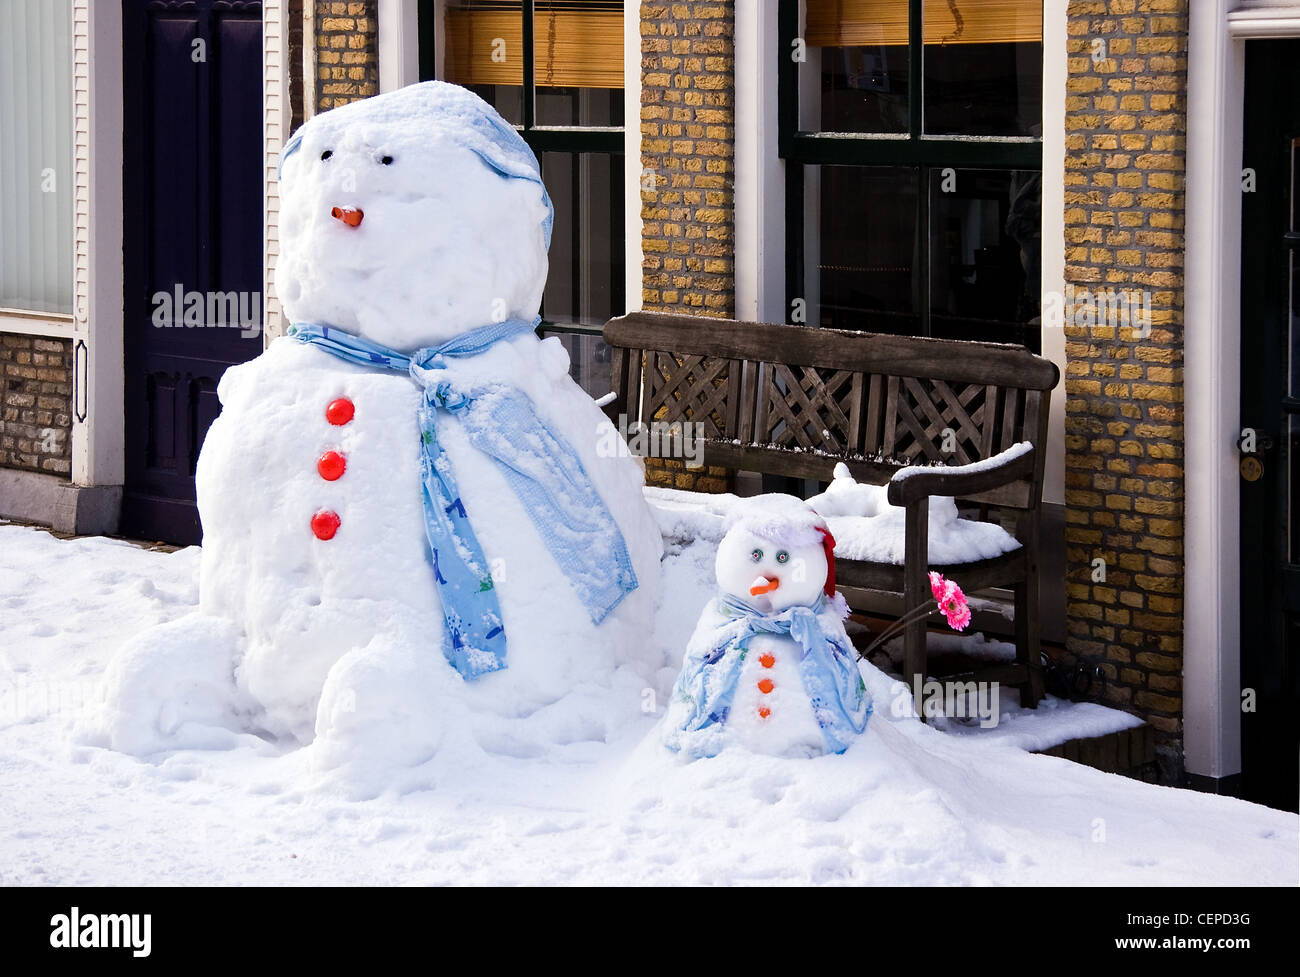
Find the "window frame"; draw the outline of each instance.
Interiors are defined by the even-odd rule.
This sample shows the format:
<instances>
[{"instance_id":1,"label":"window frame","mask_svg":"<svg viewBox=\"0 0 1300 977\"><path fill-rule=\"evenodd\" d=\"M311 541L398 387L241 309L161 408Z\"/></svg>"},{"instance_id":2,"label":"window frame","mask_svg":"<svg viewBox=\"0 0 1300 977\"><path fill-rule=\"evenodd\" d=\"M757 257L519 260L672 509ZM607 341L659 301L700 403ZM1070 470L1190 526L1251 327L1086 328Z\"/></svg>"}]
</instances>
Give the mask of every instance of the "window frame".
<instances>
[{"instance_id":1,"label":"window frame","mask_svg":"<svg viewBox=\"0 0 1300 977\"><path fill-rule=\"evenodd\" d=\"M914 168L917 172L917 203L916 219L921 285L915 310L924 335L932 335L931 303L930 172L937 168L1042 171L1042 136L993 136L925 135L924 130L924 0L909 0L908 69L908 132L894 134L827 132L799 129L799 63L793 57L794 43L802 38L799 28L801 0L779 0L776 37L778 64L778 155L786 164L785 222L786 232L786 319L790 322L794 300L805 295L806 227L804 165L893 166Z\"/></svg>"}]
</instances>

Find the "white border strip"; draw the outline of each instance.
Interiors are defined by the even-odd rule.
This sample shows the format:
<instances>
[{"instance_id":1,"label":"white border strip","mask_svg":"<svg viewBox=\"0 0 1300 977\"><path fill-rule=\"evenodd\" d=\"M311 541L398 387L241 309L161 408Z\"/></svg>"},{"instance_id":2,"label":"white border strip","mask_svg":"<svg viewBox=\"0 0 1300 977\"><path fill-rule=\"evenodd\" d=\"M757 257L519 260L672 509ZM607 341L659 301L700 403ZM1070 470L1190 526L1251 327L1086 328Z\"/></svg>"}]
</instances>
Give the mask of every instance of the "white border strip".
<instances>
[{"instance_id":1,"label":"white border strip","mask_svg":"<svg viewBox=\"0 0 1300 977\"><path fill-rule=\"evenodd\" d=\"M400 89L419 80L418 6L416 0L378 0L377 17L379 83L380 93Z\"/></svg>"},{"instance_id":2,"label":"white border strip","mask_svg":"<svg viewBox=\"0 0 1300 977\"><path fill-rule=\"evenodd\" d=\"M1045 0L1043 15L1043 67L1041 237L1041 287L1044 313L1048 307L1047 295L1063 296L1065 284L1064 198L1065 152L1065 103L1067 95L1067 64L1068 18L1066 0ZM1063 322L1048 323L1045 313L1042 317L1041 342L1042 355L1052 360L1060 369L1061 381L1052 393L1049 416L1047 452L1045 462L1043 502L1064 505L1065 378L1067 362Z\"/></svg>"},{"instance_id":3,"label":"white border strip","mask_svg":"<svg viewBox=\"0 0 1300 977\"><path fill-rule=\"evenodd\" d=\"M263 308L265 321L263 335L264 345L283 333L282 310L274 291L274 270L278 252L279 196L277 172L280 151L286 139L291 113L289 92L287 3L283 0L264 0L262 8L263 54L263 149L264 183L263 211L264 221Z\"/></svg>"},{"instance_id":4,"label":"white border strip","mask_svg":"<svg viewBox=\"0 0 1300 977\"><path fill-rule=\"evenodd\" d=\"M643 264L642 234L643 230L641 191L642 168L641 153L641 118L642 70L640 0L625 0L623 17L624 37L624 149L625 303L627 312L642 310Z\"/></svg>"},{"instance_id":5,"label":"white border strip","mask_svg":"<svg viewBox=\"0 0 1300 977\"><path fill-rule=\"evenodd\" d=\"M123 33L121 4L74 0L75 219L74 334L74 405L72 440L72 482L77 485L121 485L124 479L123 198ZM82 340L86 342L85 369L80 370L75 345ZM76 420L76 406L85 405L85 422Z\"/></svg>"},{"instance_id":6,"label":"white border strip","mask_svg":"<svg viewBox=\"0 0 1300 977\"><path fill-rule=\"evenodd\" d=\"M1232 0L1198 0L1189 6L1188 135L1186 182L1185 322L1184 326L1185 494L1184 684L1183 695L1185 769L1191 774L1219 778L1241 772L1240 720L1239 475L1236 447L1240 407L1240 287L1241 173L1243 142L1244 45L1230 38L1227 14Z\"/></svg>"},{"instance_id":7,"label":"white border strip","mask_svg":"<svg viewBox=\"0 0 1300 977\"><path fill-rule=\"evenodd\" d=\"M15 335L27 335L40 337L70 339L75 337L80 333L73 316L34 313L30 313L20 310L0 309L0 333Z\"/></svg>"},{"instance_id":8,"label":"white border strip","mask_svg":"<svg viewBox=\"0 0 1300 977\"><path fill-rule=\"evenodd\" d=\"M778 64L774 54L778 32L777 4L735 4L734 48L735 52L734 253L736 319L778 323L786 321L785 300L785 171L778 144Z\"/></svg>"}]
</instances>

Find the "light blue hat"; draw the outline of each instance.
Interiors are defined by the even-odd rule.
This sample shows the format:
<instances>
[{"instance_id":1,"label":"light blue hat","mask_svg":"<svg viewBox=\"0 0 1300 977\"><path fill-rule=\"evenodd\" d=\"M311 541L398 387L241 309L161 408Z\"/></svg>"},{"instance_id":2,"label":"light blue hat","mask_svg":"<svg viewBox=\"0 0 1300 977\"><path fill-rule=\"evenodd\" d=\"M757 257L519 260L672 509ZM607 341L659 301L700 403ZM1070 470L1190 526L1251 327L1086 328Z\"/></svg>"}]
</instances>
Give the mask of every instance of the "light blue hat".
<instances>
[{"instance_id":1,"label":"light blue hat","mask_svg":"<svg viewBox=\"0 0 1300 977\"><path fill-rule=\"evenodd\" d=\"M460 86L438 81L428 81L341 106L315 117L300 127L282 149L277 170L278 177L287 159L300 148L304 132L319 124L347 125L356 122L417 121L431 132L436 132L474 152L491 169L507 179L521 179L536 183L541 190L546 210L543 227L546 246L549 251L554 218L554 209L542 179L536 156L515 127L506 122L494 108L480 97Z\"/></svg>"}]
</instances>

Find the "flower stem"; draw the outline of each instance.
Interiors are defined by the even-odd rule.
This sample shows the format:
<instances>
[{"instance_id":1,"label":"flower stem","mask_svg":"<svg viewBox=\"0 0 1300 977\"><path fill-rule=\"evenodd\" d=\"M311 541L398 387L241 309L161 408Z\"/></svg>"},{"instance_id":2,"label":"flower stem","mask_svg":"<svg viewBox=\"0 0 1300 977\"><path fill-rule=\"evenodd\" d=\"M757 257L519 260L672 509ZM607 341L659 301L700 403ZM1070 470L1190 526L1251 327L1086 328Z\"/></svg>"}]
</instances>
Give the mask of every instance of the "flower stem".
<instances>
[{"instance_id":1,"label":"flower stem","mask_svg":"<svg viewBox=\"0 0 1300 977\"><path fill-rule=\"evenodd\" d=\"M938 603L934 599L929 599L923 604L898 619L890 625L866 648L860 652L859 656L865 658L871 651L900 632L909 624L918 619L924 618L938 608Z\"/></svg>"}]
</instances>

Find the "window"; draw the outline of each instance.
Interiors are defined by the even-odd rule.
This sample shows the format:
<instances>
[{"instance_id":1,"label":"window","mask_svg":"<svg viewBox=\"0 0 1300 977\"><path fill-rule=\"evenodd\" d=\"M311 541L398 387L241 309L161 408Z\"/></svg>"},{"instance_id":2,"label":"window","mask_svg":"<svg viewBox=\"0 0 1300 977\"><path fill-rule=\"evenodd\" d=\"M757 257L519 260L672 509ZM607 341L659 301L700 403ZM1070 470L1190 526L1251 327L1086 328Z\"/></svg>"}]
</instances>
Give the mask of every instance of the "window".
<instances>
[{"instance_id":1,"label":"window","mask_svg":"<svg viewBox=\"0 0 1300 977\"><path fill-rule=\"evenodd\" d=\"M780 148L787 165L787 285L792 321L869 331L1020 343L1039 351L1042 67L1042 0L780 0Z\"/></svg>"},{"instance_id":2,"label":"window","mask_svg":"<svg viewBox=\"0 0 1300 977\"><path fill-rule=\"evenodd\" d=\"M543 332L558 334L570 351L575 379L596 396L609 391L609 351L598 335L603 322L626 311L624 268L623 113L623 2L615 0L445 0L441 22L443 61L440 77L474 90L514 125L536 153L555 209L549 276L542 302Z\"/></svg>"},{"instance_id":3,"label":"window","mask_svg":"<svg viewBox=\"0 0 1300 977\"><path fill-rule=\"evenodd\" d=\"M73 227L72 139L73 133L71 4L38 0L6 0L0 4L0 309L67 316L73 312Z\"/></svg>"}]
</instances>

